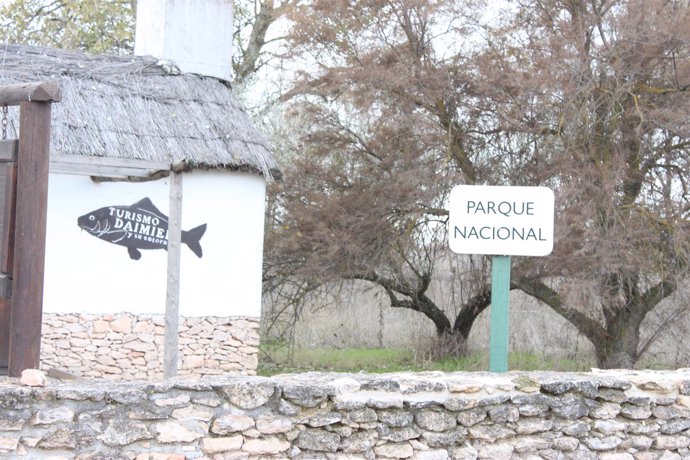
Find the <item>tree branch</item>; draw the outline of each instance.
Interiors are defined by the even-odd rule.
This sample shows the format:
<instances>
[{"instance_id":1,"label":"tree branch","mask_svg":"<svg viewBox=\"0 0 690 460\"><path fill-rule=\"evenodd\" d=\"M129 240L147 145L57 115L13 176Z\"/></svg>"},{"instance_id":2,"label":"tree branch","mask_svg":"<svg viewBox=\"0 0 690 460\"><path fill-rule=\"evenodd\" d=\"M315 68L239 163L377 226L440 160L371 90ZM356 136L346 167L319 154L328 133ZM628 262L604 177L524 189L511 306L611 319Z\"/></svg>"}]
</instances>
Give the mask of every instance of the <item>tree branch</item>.
<instances>
[{"instance_id":1,"label":"tree branch","mask_svg":"<svg viewBox=\"0 0 690 460\"><path fill-rule=\"evenodd\" d=\"M436 306L434 302L425 295L413 289L409 286L381 276L372 271L364 274L354 274L347 277L368 281L379 285L384 288L390 299L392 308L406 308L420 312L432 320L439 335L450 332L451 328L450 321L442 310ZM408 299L399 299L395 293L408 297Z\"/></svg>"},{"instance_id":2,"label":"tree branch","mask_svg":"<svg viewBox=\"0 0 690 460\"><path fill-rule=\"evenodd\" d=\"M490 287L487 287L478 294L470 298L470 300L462 307L455 320L452 329L466 339L468 338L470 331L477 316L489 306L491 302L491 291Z\"/></svg>"},{"instance_id":3,"label":"tree branch","mask_svg":"<svg viewBox=\"0 0 690 460\"><path fill-rule=\"evenodd\" d=\"M528 278L523 278L512 281L512 284L518 289L548 305L557 313L574 325L578 330L585 334L588 338L596 347L606 339L607 333L599 323L577 310L566 307L558 293L544 284L542 281Z\"/></svg>"},{"instance_id":4,"label":"tree branch","mask_svg":"<svg viewBox=\"0 0 690 460\"><path fill-rule=\"evenodd\" d=\"M242 50L242 60L235 65L235 82L239 84L243 83L248 77L255 73L259 66L257 63L261 54L262 50L266 43L266 35L269 27L276 19L274 4L274 0L266 0L261 3L260 9L256 16L247 45L246 49Z\"/></svg>"},{"instance_id":5,"label":"tree branch","mask_svg":"<svg viewBox=\"0 0 690 460\"><path fill-rule=\"evenodd\" d=\"M669 279L661 281L647 290L642 296L642 303L645 314L649 312L660 302L674 293L677 287L676 282Z\"/></svg>"}]
</instances>

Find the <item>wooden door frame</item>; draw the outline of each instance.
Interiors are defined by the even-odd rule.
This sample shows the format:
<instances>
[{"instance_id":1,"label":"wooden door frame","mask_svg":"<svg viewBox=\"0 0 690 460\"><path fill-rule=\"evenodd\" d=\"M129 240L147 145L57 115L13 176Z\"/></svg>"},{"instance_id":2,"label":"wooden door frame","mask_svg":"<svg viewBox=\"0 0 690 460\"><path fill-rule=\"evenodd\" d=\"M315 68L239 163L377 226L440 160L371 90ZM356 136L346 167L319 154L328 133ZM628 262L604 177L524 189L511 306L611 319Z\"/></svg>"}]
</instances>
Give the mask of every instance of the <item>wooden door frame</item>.
<instances>
[{"instance_id":1,"label":"wooden door frame","mask_svg":"<svg viewBox=\"0 0 690 460\"><path fill-rule=\"evenodd\" d=\"M0 106L20 105L19 123L20 131L17 161L16 209L14 219L14 240L5 251L12 257L10 278L12 282L9 315L6 301L0 313L0 332L7 331L9 318L9 341L0 341L0 364L7 363L9 377L19 377L24 369L38 368L40 364L40 352L45 254L45 246L50 148L51 104L61 100L61 90L53 81L0 86Z\"/></svg>"}]
</instances>

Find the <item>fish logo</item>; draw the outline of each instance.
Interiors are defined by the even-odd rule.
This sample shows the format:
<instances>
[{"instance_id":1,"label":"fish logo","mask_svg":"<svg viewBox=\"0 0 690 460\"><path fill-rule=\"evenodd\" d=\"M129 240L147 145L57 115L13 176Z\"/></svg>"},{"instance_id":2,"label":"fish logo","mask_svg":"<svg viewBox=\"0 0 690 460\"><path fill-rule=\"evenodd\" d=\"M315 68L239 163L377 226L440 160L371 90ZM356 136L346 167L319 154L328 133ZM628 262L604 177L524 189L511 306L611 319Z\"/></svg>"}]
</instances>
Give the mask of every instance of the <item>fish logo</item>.
<instances>
[{"instance_id":1,"label":"fish logo","mask_svg":"<svg viewBox=\"0 0 690 460\"><path fill-rule=\"evenodd\" d=\"M79 227L98 238L111 243L127 247L128 253L131 259L138 260L142 257L140 250L157 249L167 249L168 243L168 217L159 211L147 196L130 206L109 206L98 209L79 217L77 221ZM206 230L207 225L203 224L188 231L182 231L182 243L186 244L192 252L200 258L203 254L200 241Z\"/></svg>"}]
</instances>

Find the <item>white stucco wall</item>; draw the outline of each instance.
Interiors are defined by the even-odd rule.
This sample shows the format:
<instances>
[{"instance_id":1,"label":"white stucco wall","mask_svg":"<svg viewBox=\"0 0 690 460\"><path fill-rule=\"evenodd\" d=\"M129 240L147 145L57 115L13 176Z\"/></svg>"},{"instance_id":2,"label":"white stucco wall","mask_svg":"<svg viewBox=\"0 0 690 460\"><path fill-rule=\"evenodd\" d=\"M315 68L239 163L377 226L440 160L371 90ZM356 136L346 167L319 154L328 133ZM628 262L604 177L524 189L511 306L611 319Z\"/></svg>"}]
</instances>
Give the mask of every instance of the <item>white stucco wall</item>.
<instances>
[{"instance_id":1,"label":"white stucco wall","mask_svg":"<svg viewBox=\"0 0 690 460\"><path fill-rule=\"evenodd\" d=\"M220 174L205 171L198 171L184 175L182 228L186 230L204 223L208 224L206 233L201 240L203 258L199 259L183 245L181 267L180 313L184 316L246 316L259 317L261 310L261 282L262 276L265 197L265 181L260 175L245 173Z\"/></svg>"},{"instance_id":2,"label":"white stucco wall","mask_svg":"<svg viewBox=\"0 0 690 460\"><path fill-rule=\"evenodd\" d=\"M44 311L48 313L85 313L102 314L124 312L136 314L163 314L165 310L167 252L161 249L143 250L141 260L130 259L125 247L106 242L77 227L77 217L106 206L128 206L148 196L156 207L167 216L169 201L169 179L140 183L111 182L95 183L86 176L50 174L44 296ZM180 311L181 316L260 316L265 187L264 179L256 174L196 171L184 175L182 227L184 231L205 223L208 229L200 241L204 256L200 259L183 244L181 264Z\"/></svg>"},{"instance_id":3,"label":"white stucco wall","mask_svg":"<svg viewBox=\"0 0 690 460\"><path fill-rule=\"evenodd\" d=\"M140 56L152 55L159 59L173 61L183 73L194 73L218 78L230 81L232 77L232 46L228 46L233 41L233 0L138 0L137 5L135 55Z\"/></svg>"}]
</instances>

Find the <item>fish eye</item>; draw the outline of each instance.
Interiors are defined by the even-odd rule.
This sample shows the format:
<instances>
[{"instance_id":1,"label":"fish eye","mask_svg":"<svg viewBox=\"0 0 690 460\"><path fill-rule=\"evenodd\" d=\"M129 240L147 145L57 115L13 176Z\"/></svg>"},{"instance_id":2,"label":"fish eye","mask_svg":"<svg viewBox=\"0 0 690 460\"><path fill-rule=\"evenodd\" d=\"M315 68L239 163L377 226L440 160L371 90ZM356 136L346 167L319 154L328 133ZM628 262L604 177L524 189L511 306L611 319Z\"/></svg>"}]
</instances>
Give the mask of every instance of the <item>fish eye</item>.
<instances>
[{"instance_id":1,"label":"fish eye","mask_svg":"<svg viewBox=\"0 0 690 460\"><path fill-rule=\"evenodd\" d=\"M95 216L94 215L90 215L89 218L90 221L94 221L95 220Z\"/></svg>"}]
</instances>

